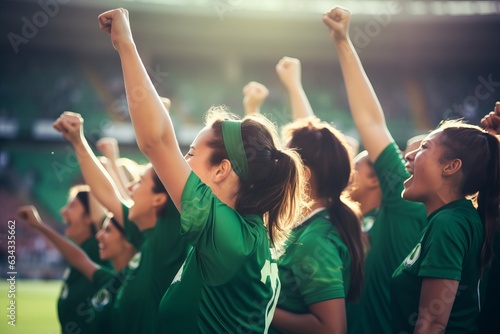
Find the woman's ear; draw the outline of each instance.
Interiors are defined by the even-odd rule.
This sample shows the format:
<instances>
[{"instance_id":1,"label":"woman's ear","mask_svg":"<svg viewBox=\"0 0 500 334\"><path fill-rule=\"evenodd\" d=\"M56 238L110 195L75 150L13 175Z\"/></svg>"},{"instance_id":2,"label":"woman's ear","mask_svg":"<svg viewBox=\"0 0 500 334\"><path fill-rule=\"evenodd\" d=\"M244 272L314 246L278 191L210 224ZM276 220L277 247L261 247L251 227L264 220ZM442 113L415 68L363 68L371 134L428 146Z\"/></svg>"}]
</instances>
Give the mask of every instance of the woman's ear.
<instances>
[{"instance_id":1,"label":"woman's ear","mask_svg":"<svg viewBox=\"0 0 500 334\"><path fill-rule=\"evenodd\" d=\"M459 159L453 159L446 164L442 172L443 176L451 176L458 172L461 169L462 165L462 161Z\"/></svg>"},{"instance_id":2,"label":"woman's ear","mask_svg":"<svg viewBox=\"0 0 500 334\"><path fill-rule=\"evenodd\" d=\"M156 208L158 208L163 206L167 203L168 197L166 193L157 193L154 195L153 204Z\"/></svg>"},{"instance_id":3,"label":"woman's ear","mask_svg":"<svg viewBox=\"0 0 500 334\"><path fill-rule=\"evenodd\" d=\"M220 163L219 165L214 167L212 175L212 179L215 184L219 183L226 179L229 174L233 171L232 168L230 161L227 159L223 159Z\"/></svg>"}]
</instances>

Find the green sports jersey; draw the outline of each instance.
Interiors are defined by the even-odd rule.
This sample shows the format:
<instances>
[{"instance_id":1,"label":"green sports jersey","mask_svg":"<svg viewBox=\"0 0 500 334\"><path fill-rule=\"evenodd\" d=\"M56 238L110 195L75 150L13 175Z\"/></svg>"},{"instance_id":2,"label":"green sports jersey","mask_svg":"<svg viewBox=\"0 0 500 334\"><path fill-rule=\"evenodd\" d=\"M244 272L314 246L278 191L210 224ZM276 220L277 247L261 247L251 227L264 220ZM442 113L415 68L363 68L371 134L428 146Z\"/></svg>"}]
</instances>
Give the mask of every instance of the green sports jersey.
<instances>
[{"instance_id":1,"label":"green sports jersey","mask_svg":"<svg viewBox=\"0 0 500 334\"><path fill-rule=\"evenodd\" d=\"M160 329L164 333L266 333L273 316L280 289L277 264L272 256L267 232L261 217L254 215L242 216L215 197L209 187L202 183L195 174L191 173L186 183L182 197L182 209L181 216L182 234L194 247L162 300L160 307Z\"/></svg>"},{"instance_id":2,"label":"green sports jersey","mask_svg":"<svg viewBox=\"0 0 500 334\"><path fill-rule=\"evenodd\" d=\"M81 331L81 333L90 333L87 322L82 319L77 313L78 307L90 297L99 289L99 285L95 285L76 269L70 266L66 270L63 277L63 286L57 303L58 315L61 326L62 333L73 333L76 331ZM101 266L106 267L111 267L109 261L101 261L99 257L98 241L92 236L81 244L80 247L92 261Z\"/></svg>"},{"instance_id":3,"label":"green sports jersey","mask_svg":"<svg viewBox=\"0 0 500 334\"><path fill-rule=\"evenodd\" d=\"M156 333L158 329L158 309L160 301L186 257L189 243L180 236L180 216L172 201L167 201L165 214L159 217L154 228L139 232L135 224L128 219L128 209L124 204L123 209L124 225L127 238L139 248L137 253L130 262L126 270L125 282L117 295L113 308L113 333Z\"/></svg>"},{"instance_id":4,"label":"green sports jersey","mask_svg":"<svg viewBox=\"0 0 500 334\"><path fill-rule=\"evenodd\" d=\"M324 209L315 214L293 230L289 238L285 252L278 260L279 275L282 286L281 292L277 307L293 313L301 314L309 313L309 305L336 298L345 298L349 288L351 264L348 248L329 219L329 211ZM278 333L277 329L271 328L270 332Z\"/></svg>"},{"instance_id":5,"label":"green sports jersey","mask_svg":"<svg viewBox=\"0 0 500 334\"><path fill-rule=\"evenodd\" d=\"M112 333L112 306L116 299L116 296L121 287L124 283L124 270L116 272L101 268L94 273L92 281L101 286L101 287L84 306L79 311L82 316L84 316L93 334L108 334Z\"/></svg>"},{"instance_id":6,"label":"green sports jersey","mask_svg":"<svg viewBox=\"0 0 500 334\"><path fill-rule=\"evenodd\" d=\"M348 303L347 307L348 327L348 332L354 334L362 333L373 334L385 334L391 332L390 285L392 274L416 244L420 233L427 223L426 212L423 204L407 201L401 198L403 183L409 176L398 147L395 143L390 143L375 160L374 166L382 192L382 199L378 214L372 227L368 232L371 242L370 248L365 261L365 280L360 299L355 303Z\"/></svg>"},{"instance_id":7,"label":"green sports jersey","mask_svg":"<svg viewBox=\"0 0 500 334\"><path fill-rule=\"evenodd\" d=\"M445 333L474 333L478 332L477 319L479 312L479 300L478 291L480 275L480 257L484 236L483 225L478 213L470 201L463 199L449 203L431 214L428 219L429 223L421 235L420 240L406 258L395 271L392 278L391 290L392 328L394 333L413 333L418 316L419 302L422 282L423 278L437 278L460 281ZM440 308L439 304L441 300L439 296L435 304L436 309ZM441 295L446 297L450 294L443 290Z\"/></svg>"},{"instance_id":8,"label":"green sports jersey","mask_svg":"<svg viewBox=\"0 0 500 334\"><path fill-rule=\"evenodd\" d=\"M481 309L479 320L479 325L480 333L496 334L500 333L500 307L499 309L500 294L500 231L498 226L494 239L494 255L490 266L486 268L481 283L481 291L482 289L481 299L484 303Z\"/></svg>"}]
</instances>

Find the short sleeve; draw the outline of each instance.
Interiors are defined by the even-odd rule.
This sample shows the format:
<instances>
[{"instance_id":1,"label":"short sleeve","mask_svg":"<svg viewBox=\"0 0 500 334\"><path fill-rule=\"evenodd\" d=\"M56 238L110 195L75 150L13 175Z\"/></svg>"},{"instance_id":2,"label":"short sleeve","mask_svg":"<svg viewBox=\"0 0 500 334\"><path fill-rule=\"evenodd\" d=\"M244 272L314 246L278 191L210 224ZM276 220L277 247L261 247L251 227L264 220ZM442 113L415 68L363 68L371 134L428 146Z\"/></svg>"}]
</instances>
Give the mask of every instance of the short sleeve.
<instances>
[{"instance_id":1,"label":"short sleeve","mask_svg":"<svg viewBox=\"0 0 500 334\"><path fill-rule=\"evenodd\" d=\"M263 225L262 220L253 216L246 220L234 210L223 203L213 194L210 188L203 183L195 174L191 173L186 183L181 200L181 234L195 247L200 273L205 283L214 285L221 284L231 277L244 262L247 257L255 250L255 246L262 234Z\"/></svg>"},{"instance_id":2,"label":"short sleeve","mask_svg":"<svg viewBox=\"0 0 500 334\"><path fill-rule=\"evenodd\" d=\"M393 203L399 204L404 201L401 196L404 187L403 184L406 179L410 176L405 167L405 163L401 155L399 148L393 141L386 147L378 157L374 164L374 168L376 172L382 192L382 201L385 205Z\"/></svg>"},{"instance_id":3,"label":"short sleeve","mask_svg":"<svg viewBox=\"0 0 500 334\"><path fill-rule=\"evenodd\" d=\"M455 213L449 212L444 212L435 216L429 224L425 243L425 247L422 251L422 257L418 276L425 277L448 279L460 281L461 277L464 258L468 250L468 240L467 236L471 233L466 219Z\"/></svg>"},{"instance_id":4,"label":"short sleeve","mask_svg":"<svg viewBox=\"0 0 500 334\"><path fill-rule=\"evenodd\" d=\"M299 291L306 305L309 305L330 299L341 298L345 298L345 294L343 274L344 266L337 244L330 234L324 234L313 233L299 238L298 243L295 248L292 270L295 278L300 278Z\"/></svg>"},{"instance_id":5,"label":"short sleeve","mask_svg":"<svg viewBox=\"0 0 500 334\"><path fill-rule=\"evenodd\" d=\"M124 227L125 233L127 240L128 241L138 250L142 244L144 240L144 236L143 234L135 223L128 219L129 209L126 205L122 203L122 207Z\"/></svg>"}]
</instances>

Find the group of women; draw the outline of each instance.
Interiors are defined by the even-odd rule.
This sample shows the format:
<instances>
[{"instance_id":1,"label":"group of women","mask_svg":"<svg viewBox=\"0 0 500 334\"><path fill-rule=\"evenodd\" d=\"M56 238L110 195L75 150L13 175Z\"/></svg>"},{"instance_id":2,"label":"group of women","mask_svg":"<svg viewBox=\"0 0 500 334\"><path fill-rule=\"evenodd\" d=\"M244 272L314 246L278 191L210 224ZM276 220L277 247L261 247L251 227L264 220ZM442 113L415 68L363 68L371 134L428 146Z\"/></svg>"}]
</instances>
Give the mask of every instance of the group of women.
<instances>
[{"instance_id":1,"label":"group of women","mask_svg":"<svg viewBox=\"0 0 500 334\"><path fill-rule=\"evenodd\" d=\"M493 134L500 132L500 105L482 121L486 129L458 122L446 122L427 136L418 149L406 154L406 164L387 127L382 110L349 37L350 11L337 7L322 16L338 52L351 110L371 167L375 170L381 195L370 231L363 233L359 206L346 195L348 189L362 188L362 184L351 185L353 150L344 136L330 125L315 118L301 84L299 60L285 57L276 65L277 73L290 95L294 121L285 127L280 141L273 124L258 112L268 90L255 82L244 88L246 116L241 120L222 108L213 108L207 113L206 124L184 157L180 151L166 104L158 95L142 63L129 26L128 11L120 8L99 15L100 28L109 34L121 61L130 114L139 148L150 161L139 180L128 188L133 205L127 205L113 178L95 156L83 136L83 118L67 111L53 125L73 145L90 192L108 212L99 232L93 236L88 211L76 196L69 199L78 207L78 218L65 217L69 226L66 240L43 223L33 207L22 207L19 213L54 242L71 265L71 270L80 272L88 296L69 308L75 314L66 318L59 312L63 332L144 333L372 333L402 333L475 332L479 331L480 281L491 269L495 231L499 225L500 156L498 139ZM85 237L75 238L68 233L74 223L88 228ZM87 239L95 244L94 236L98 243L100 259L96 259L84 246ZM487 288L495 290L494 279ZM468 199L477 194L475 203Z\"/></svg>"}]
</instances>

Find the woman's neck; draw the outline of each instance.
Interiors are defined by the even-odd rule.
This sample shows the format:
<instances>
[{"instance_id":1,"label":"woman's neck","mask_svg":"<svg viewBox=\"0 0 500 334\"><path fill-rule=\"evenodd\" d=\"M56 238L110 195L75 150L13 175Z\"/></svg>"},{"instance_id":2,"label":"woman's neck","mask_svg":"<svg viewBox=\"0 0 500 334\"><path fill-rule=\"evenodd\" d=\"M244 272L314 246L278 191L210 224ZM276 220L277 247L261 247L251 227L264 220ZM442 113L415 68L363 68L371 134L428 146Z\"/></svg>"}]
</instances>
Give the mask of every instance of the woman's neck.
<instances>
[{"instance_id":1,"label":"woman's neck","mask_svg":"<svg viewBox=\"0 0 500 334\"><path fill-rule=\"evenodd\" d=\"M427 201L423 202L426 209L427 216L431 215L434 212L440 208L454 201L465 198L463 195L459 195L454 193L436 193L435 196L434 196Z\"/></svg>"},{"instance_id":2,"label":"woman's neck","mask_svg":"<svg viewBox=\"0 0 500 334\"><path fill-rule=\"evenodd\" d=\"M157 211L151 211L140 217L138 217L134 222L138 227L140 231L143 231L155 227L158 216L156 212Z\"/></svg>"},{"instance_id":3,"label":"woman's neck","mask_svg":"<svg viewBox=\"0 0 500 334\"><path fill-rule=\"evenodd\" d=\"M112 259L111 260L113 266L116 272L118 272L124 269L135 254L136 253L135 249L131 249L121 253L116 258Z\"/></svg>"}]
</instances>

